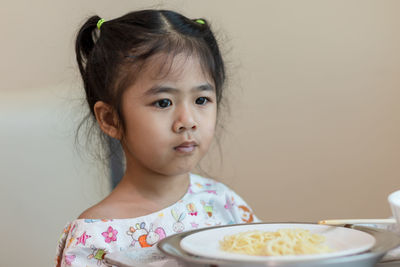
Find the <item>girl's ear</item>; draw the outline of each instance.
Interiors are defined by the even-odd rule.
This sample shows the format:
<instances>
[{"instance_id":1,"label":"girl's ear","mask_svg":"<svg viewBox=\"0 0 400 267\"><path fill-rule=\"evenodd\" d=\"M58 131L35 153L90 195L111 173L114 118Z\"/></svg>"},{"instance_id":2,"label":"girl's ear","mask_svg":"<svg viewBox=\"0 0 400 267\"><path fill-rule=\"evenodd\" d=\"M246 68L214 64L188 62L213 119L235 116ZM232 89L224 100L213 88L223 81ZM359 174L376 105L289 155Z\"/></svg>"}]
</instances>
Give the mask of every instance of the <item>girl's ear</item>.
<instances>
[{"instance_id":1,"label":"girl's ear","mask_svg":"<svg viewBox=\"0 0 400 267\"><path fill-rule=\"evenodd\" d=\"M103 132L111 137L116 139L121 140L122 134L122 133L117 113L116 112L110 105L102 101L97 101L94 106L94 111L96 119L100 127Z\"/></svg>"}]
</instances>

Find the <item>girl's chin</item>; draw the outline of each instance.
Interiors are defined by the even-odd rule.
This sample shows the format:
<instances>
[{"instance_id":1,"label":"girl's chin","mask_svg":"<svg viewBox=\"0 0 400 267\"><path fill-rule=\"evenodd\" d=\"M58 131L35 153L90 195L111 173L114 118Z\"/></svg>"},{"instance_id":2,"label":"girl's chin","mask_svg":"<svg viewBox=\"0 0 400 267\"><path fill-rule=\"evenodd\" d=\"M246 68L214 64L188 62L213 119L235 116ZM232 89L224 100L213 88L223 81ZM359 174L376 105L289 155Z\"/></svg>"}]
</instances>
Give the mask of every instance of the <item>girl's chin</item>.
<instances>
[{"instance_id":1,"label":"girl's chin","mask_svg":"<svg viewBox=\"0 0 400 267\"><path fill-rule=\"evenodd\" d=\"M194 168L198 165L193 163L193 164L182 165L176 166L171 166L171 165L164 169L160 170L160 174L161 173L167 176L177 176L187 174L194 170Z\"/></svg>"}]
</instances>

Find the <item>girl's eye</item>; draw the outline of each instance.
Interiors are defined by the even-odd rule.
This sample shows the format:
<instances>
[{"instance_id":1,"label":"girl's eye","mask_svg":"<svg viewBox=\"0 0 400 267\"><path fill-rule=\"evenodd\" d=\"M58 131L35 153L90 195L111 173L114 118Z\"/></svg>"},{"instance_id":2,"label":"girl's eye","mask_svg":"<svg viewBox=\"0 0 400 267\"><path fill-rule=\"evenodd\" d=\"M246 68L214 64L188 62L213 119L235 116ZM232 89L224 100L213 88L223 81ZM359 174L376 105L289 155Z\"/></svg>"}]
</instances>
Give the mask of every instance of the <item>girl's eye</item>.
<instances>
[{"instance_id":1,"label":"girl's eye","mask_svg":"<svg viewBox=\"0 0 400 267\"><path fill-rule=\"evenodd\" d=\"M166 108L172 105L172 101L168 99L162 99L157 101L153 104L157 107L160 108Z\"/></svg>"},{"instance_id":2,"label":"girl's eye","mask_svg":"<svg viewBox=\"0 0 400 267\"><path fill-rule=\"evenodd\" d=\"M196 104L200 105L204 105L209 101L208 98L204 97L201 97L197 98L195 102L196 102Z\"/></svg>"}]
</instances>

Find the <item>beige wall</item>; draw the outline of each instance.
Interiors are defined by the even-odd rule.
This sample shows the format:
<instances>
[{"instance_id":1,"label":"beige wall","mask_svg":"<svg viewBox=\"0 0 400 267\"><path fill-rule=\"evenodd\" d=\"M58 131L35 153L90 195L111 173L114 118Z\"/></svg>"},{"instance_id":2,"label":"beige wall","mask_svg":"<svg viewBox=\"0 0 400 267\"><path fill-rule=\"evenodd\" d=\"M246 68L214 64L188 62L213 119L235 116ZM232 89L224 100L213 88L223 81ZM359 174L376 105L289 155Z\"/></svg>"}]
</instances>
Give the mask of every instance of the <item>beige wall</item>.
<instances>
[{"instance_id":1,"label":"beige wall","mask_svg":"<svg viewBox=\"0 0 400 267\"><path fill-rule=\"evenodd\" d=\"M388 217L390 213L386 200L387 195L400 187L400 36L398 32L400 25L400 1L335 0L329 1L210 1L109 1L105 0L77 1L19 1L3 0L0 12L1 37L0 132L0 185L1 235L0 255L3 266L47 266L52 263L56 242L64 223L108 193L108 183L102 177L105 173L94 163L75 151L73 145L76 122L80 112L77 88L78 79L73 52L73 41L76 30L87 15L98 14L107 20L137 8L158 7L175 9L193 18L208 17L220 37L231 79L226 88L231 110L224 114L222 121L227 129L221 132L223 155L221 164L209 164L220 156L215 146L202 164L205 170L234 188L252 205L258 216L267 221L314 221L327 218Z\"/></svg>"}]
</instances>

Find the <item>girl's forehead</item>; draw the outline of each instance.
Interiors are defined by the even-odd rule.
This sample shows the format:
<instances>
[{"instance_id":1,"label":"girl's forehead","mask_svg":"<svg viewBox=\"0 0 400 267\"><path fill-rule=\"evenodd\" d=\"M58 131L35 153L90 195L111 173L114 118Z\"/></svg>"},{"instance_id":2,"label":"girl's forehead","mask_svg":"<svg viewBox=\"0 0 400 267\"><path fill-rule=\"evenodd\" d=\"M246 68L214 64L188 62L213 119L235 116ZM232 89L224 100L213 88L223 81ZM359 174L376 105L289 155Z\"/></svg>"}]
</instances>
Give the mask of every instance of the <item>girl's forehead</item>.
<instances>
[{"instance_id":1,"label":"girl's forehead","mask_svg":"<svg viewBox=\"0 0 400 267\"><path fill-rule=\"evenodd\" d=\"M137 79L138 82L177 82L181 81L205 82L211 83L212 79L210 77L209 71L204 68L200 58L196 55L192 54L180 53L175 55L160 53L149 58L144 65Z\"/></svg>"}]
</instances>

